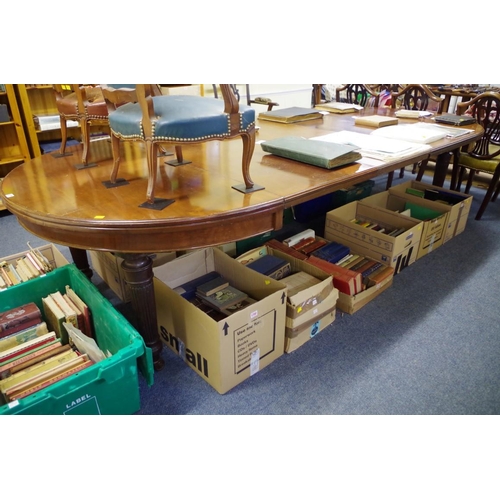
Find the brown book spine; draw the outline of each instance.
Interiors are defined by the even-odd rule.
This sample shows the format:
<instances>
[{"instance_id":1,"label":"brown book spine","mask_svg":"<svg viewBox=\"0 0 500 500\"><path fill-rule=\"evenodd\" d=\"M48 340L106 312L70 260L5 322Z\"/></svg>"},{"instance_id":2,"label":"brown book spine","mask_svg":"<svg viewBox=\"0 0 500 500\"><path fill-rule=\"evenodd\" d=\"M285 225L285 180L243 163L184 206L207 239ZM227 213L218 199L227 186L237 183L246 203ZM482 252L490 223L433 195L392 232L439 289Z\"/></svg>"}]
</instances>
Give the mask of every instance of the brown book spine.
<instances>
[{"instance_id":1,"label":"brown book spine","mask_svg":"<svg viewBox=\"0 0 500 500\"><path fill-rule=\"evenodd\" d=\"M0 338L2 338L30 327L42 322L42 317L41 312L37 305L33 302L11 309L0 314Z\"/></svg>"},{"instance_id":2,"label":"brown book spine","mask_svg":"<svg viewBox=\"0 0 500 500\"><path fill-rule=\"evenodd\" d=\"M61 345L54 344L53 348L45 350L40 350L37 354L30 359L24 361L21 358L17 361L23 361L16 364L9 369L11 375L51 357L67 351L72 349L69 344Z\"/></svg>"},{"instance_id":3,"label":"brown book spine","mask_svg":"<svg viewBox=\"0 0 500 500\"><path fill-rule=\"evenodd\" d=\"M394 274L394 268L388 266L384 268L373 273L369 277L368 276L367 287L370 287L375 286Z\"/></svg>"},{"instance_id":4,"label":"brown book spine","mask_svg":"<svg viewBox=\"0 0 500 500\"><path fill-rule=\"evenodd\" d=\"M21 399L41 390L53 384L87 368L92 365L94 361L88 360L81 364L70 369L38 384L26 389L22 391L6 391L6 398L10 401Z\"/></svg>"},{"instance_id":5,"label":"brown book spine","mask_svg":"<svg viewBox=\"0 0 500 500\"><path fill-rule=\"evenodd\" d=\"M4 371L11 370L19 365L24 363L35 359L38 363L38 356L42 356L48 353L51 357L56 349L61 346L60 342L53 344L37 349L39 350L29 352L23 356L13 360L0 367L0 374Z\"/></svg>"},{"instance_id":6,"label":"brown book spine","mask_svg":"<svg viewBox=\"0 0 500 500\"><path fill-rule=\"evenodd\" d=\"M299 251L301 250L308 245L315 242L315 238L313 237L309 237L300 241L296 244L291 247L292 248L295 250Z\"/></svg>"},{"instance_id":7,"label":"brown book spine","mask_svg":"<svg viewBox=\"0 0 500 500\"><path fill-rule=\"evenodd\" d=\"M320 241L315 241L301 249L302 253L309 255L316 250L317 250L323 246L328 242L319 240Z\"/></svg>"}]
</instances>

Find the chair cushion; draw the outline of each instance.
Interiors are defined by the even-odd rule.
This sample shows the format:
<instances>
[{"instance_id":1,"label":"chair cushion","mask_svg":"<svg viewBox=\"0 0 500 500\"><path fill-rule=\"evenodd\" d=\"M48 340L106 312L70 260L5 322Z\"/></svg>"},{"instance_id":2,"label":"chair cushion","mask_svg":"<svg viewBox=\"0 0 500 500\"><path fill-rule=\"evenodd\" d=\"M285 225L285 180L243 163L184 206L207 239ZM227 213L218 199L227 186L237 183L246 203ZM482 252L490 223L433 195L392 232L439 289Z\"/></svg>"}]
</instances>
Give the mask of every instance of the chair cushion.
<instances>
[{"instance_id":1,"label":"chair cushion","mask_svg":"<svg viewBox=\"0 0 500 500\"><path fill-rule=\"evenodd\" d=\"M156 118L153 124L153 140L160 141L194 141L230 137L229 113L224 113L224 100L199 96L166 95L153 97L153 102ZM127 103L109 114L109 125L114 134L124 138L144 138L142 127L142 113L138 103ZM249 106L239 105L240 119L239 132L245 131L255 122L255 110Z\"/></svg>"},{"instance_id":2,"label":"chair cushion","mask_svg":"<svg viewBox=\"0 0 500 500\"><path fill-rule=\"evenodd\" d=\"M493 173L499 164L500 163L500 159L487 160L483 160L475 158L466 153L461 153L459 157L459 165L469 168L486 172Z\"/></svg>"}]
</instances>

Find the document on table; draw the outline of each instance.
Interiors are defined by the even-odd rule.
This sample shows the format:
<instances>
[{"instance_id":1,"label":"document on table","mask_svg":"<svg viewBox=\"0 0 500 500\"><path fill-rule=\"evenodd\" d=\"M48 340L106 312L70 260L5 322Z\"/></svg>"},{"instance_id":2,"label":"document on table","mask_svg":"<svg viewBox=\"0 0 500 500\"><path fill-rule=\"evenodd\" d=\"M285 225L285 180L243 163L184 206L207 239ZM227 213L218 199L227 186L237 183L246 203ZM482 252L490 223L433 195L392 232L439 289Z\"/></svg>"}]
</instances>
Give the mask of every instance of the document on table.
<instances>
[{"instance_id":1,"label":"document on table","mask_svg":"<svg viewBox=\"0 0 500 500\"><path fill-rule=\"evenodd\" d=\"M377 162L385 162L428 151L432 148L427 145L401 140L378 137L372 134L364 134L356 132L346 131L342 131L312 138L310 140L319 140L339 143L358 147L363 159L364 163L370 163L375 166L381 164ZM372 163L370 160L376 160Z\"/></svg>"},{"instance_id":2,"label":"document on table","mask_svg":"<svg viewBox=\"0 0 500 500\"><path fill-rule=\"evenodd\" d=\"M446 137L450 137L451 138L463 136L473 132L473 130L465 128L448 126L444 126L439 124L435 124L423 122L424 123L418 123L418 126L446 133Z\"/></svg>"},{"instance_id":3,"label":"document on table","mask_svg":"<svg viewBox=\"0 0 500 500\"><path fill-rule=\"evenodd\" d=\"M381 137L401 140L424 144L428 144L444 138L448 135L445 130L438 129L435 127L431 128L423 126L420 122L415 124L410 124L396 125L384 127L373 131L370 135Z\"/></svg>"}]
</instances>

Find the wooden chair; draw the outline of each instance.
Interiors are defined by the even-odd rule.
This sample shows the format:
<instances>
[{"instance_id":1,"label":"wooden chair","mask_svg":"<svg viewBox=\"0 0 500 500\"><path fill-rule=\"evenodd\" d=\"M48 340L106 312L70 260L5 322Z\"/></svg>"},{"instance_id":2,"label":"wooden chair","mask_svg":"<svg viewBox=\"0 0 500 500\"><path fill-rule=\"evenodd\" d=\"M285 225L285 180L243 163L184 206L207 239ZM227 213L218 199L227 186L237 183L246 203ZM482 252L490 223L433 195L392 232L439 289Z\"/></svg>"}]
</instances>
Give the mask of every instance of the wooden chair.
<instances>
[{"instance_id":1,"label":"wooden chair","mask_svg":"<svg viewBox=\"0 0 500 500\"><path fill-rule=\"evenodd\" d=\"M342 102L359 105L365 107L373 97L373 107L378 107L379 101L379 92L378 92L368 84L345 84L341 87L337 87L335 90L337 102Z\"/></svg>"},{"instance_id":2,"label":"wooden chair","mask_svg":"<svg viewBox=\"0 0 500 500\"><path fill-rule=\"evenodd\" d=\"M104 98L112 104L127 102L109 113L109 123L111 134L114 163L108 187L114 187L122 183L117 178L120 162L120 141L141 141L146 145L148 172L147 201L141 206L158 210L163 209L174 201L154 197L158 165L158 152L161 145L174 144L179 165L184 164L180 144L205 142L213 140L223 140L241 136L243 142L242 169L244 184L233 186L233 188L244 193L248 193L265 188L253 184L250 175L250 162L255 148L255 109L239 104L236 97L229 84L219 84L224 99L213 99L201 96L153 95L151 84L137 84L135 89L125 89L108 86L102 86Z\"/></svg>"},{"instance_id":3,"label":"wooden chair","mask_svg":"<svg viewBox=\"0 0 500 500\"><path fill-rule=\"evenodd\" d=\"M437 105L437 114L442 114L443 98L434 94L426 84L407 84L399 92L391 92L391 108L394 109L400 108L410 110L426 111L432 101ZM412 173L416 174L419 169L423 173L429 160L424 160L418 164L414 163ZM386 189L391 187L394 175L394 172L389 172ZM399 177L404 178L405 168L401 168Z\"/></svg>"},{"instance_id":4,"label":"wooden chair","mask_svg":"<svg viewBox=\"0 0 500 500\"><path fill-rule=\"evenodd\" d=\"M430 102L435 102L437 105L437 114L441 114L442 110L443 98L434 94L426 84L407 84L398 92L391 92L391 106L393 109L400 108L411 110L415 110L424 111L428 109Z\"/></svg>"},{"instance_id":5,"label":"wooden chair","mask_svg":"<svg viewBox=\"0 0 500 500\"><path fill-rule=\"evenodd\" d=\"M61 130L61 144L59 152L56 156L67 156L66 148L67 140L67 121L72 120L80 122L83 149L81 165L76 165L77 168L95 166L95 164L89 164L88 160L90 140L90 125L108 125L108 109L100 88L96 85L82 84L55 84L54 88L56 99L56 104L60 118Z\"/></svg>"},{"instance_id":6,"label":"wooden chair","mask_svg":"<svg viewBox=\"0 0 500 500\"><path fill-rule=\"evenodd\" d=\"M500 150L497 139L500 132L500 93L490 92L485 92L468 101L457 104L457 114L470 113L484 129L484 134L478 141L462 151L458 151L454 156L453 170L458 179L455 188L459 191L464 177L465 171L469 170L465 193L469 193L475 174L481 172L491 176L485 196L475 218L476 220L480 220L489 202L496 200L500 192Z\"/></svg>"},{"instance_id":7,"label":"wooden chair","mask_svg":"<svg viewBox=\"0 0 500 500\"><path fill-rule=\"evenodd\" d=\"M245 84L245 88L246 94L247 105L250 106L253 104L259 104L267 106L267 111L271 111L274 106L279 106L279 104L271 99L267 97L257 96L252 98L249 84ZM229 84L236 97L239 104L241 97L240 92L236 84ZM212 84L213 89L214 97L218 99L218 89L216 84Z\"/></svg>"}]
</instances>

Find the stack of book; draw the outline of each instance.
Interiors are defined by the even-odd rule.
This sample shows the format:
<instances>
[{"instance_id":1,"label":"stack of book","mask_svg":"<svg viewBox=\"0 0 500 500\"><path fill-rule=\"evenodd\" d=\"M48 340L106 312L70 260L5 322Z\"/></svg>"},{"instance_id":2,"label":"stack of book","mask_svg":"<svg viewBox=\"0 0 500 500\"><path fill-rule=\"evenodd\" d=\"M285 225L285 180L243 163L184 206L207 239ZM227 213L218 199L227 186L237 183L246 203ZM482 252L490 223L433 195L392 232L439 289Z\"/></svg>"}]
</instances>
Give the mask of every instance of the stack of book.
<instances>
[{"instance_id":1,"label":"stack of book","mask_svg":"<svg viewBox=\"0 0 500 500\"><path fill-rule=\"evenodd\" d=\"M49 325L63 341L66 344L68 340L68 335L66 330L62 324L69 322L89 337L93 337L93 327L90 310L77 294L68 286L66 286L66 293L62 293L57 291L42 298L42 302L45 316Z\"/></svg>"},{"instance_id":2,"label":"stack of book","mask_svg":"<svg viewBox=\"0 0 500 500\"><path fill-rule=\"evenodd\" d=\"M305 237L291 246L277 240L271 240L266 243L269 247L279 250L297 259L304 260L332 275L334 286L342 293L352 296L380 283L388 277L394 274L394 269L375 260L351 252L350 248L337 242L330 242L310 236ZM310 251L307 249L315 249Z\"/></svg>"},{"instance_id":3,"label":"stack of book","mask_svg":"<svg viewBox=\"0 0 500 500\"><path fill-rule=\"evenodd\" d=\"M408 229L402 228L396 228L382 225L380 223L368 220L354 218L350 221L363 227L367 229L371 229L377 232L386 234L389 236L397 236L401 234Z\"/></svg>"},{"instance_id":4,"label":"stack of book","mask_svg":"<svg viewBox=\"0 0 500 500\"><path fill-rule=\"evenodd\" d=\"M70 286L66 286L66 293L54 292L41 300L57 303L62 299L67 306L70 298L79 311L67 309L62 322L64 334L56 331L49 319L50 309L45 310L45 322L40 308L33 302L0 313L0 402L5 404L33 394L69 376L82 370L107 357L99 348L94 340L78 328L81 324L88 331L93 331L90 311L86 305ZM76 328L70 321L72 315ZM79 322L79 316L83 316L82 322ZM51 308L43 303L43 307Z\"/></svg>"},{"instance_id":5,"label":"stack of book","mask_svg":"<svg viewBox=\"0 0 500 500\"><path fill-rule=\"evenodd\" d=\"M219 273L214 270L192 280L188 281L173 290L178 293L215 320L218 321L246 307L255 301L244 292L230 285L229 281Z\"/></svg>"},{"instance_id":6,"label":"stack of book","mask_svg":"<svg viewBox=\"0 0 500 500\"><path fill-rule=\"evenodd\" d=\"M279 280L291 274L291 267L289 262L276 256L267 254L262 256L261 257L246 264L246 266L258 272L274 279Z\"/></svg>"},{"instance_id":7,"label":"stack of book","mask_svg":"<svg viewBox=\"0 0 500 500\"><path fill-rule=\"evenodd\" d=\"M52 267L47 259L43 255L43 254L35 249L31 249L25 256L17 259L15 263L8 263L5 261L0 262L0 289L4 289L46 274L52 270Z\"/></svg>"}]
</instances>

